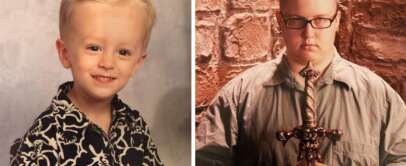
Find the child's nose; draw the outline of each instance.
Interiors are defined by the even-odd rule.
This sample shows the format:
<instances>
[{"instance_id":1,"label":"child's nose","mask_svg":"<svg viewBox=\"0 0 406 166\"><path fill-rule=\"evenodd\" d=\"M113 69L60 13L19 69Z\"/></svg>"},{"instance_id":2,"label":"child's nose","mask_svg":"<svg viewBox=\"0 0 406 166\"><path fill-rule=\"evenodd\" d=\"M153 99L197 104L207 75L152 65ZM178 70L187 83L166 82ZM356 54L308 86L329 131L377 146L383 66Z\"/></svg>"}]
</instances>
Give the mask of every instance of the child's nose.
<instances>
[{"instance_id":1,"label":"child's nose","mask_svg":"<svg viewBox=\"0 0 406 166\"><path fill-rule=\"evenodd\" d=\"M99 67L104 68L102 69L110 70L114 68L114 55L109 53L106 53L102 55L99 61Z\"/></svg>"},{"instance_id":2,"label":"child's nose","mask_svg":"<svg viewBox=\"0 0 406 166\"><path fill-rule=\"evenodd\" d=\"M309 38L313 37L315 32L317 29L314 29L310 23L309 23L304 27L302 35L304 36L302 37Z\"/></svg>"}]
</instances>

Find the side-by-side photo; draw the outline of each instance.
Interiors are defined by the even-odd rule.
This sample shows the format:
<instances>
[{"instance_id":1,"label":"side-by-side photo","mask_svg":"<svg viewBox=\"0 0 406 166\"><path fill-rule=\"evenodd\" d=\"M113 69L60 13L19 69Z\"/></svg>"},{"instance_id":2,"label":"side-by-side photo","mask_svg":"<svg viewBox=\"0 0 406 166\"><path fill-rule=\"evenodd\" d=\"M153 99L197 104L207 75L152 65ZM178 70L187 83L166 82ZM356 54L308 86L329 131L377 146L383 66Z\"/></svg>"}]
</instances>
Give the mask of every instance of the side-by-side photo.
<instances>
[{"instance_id":1,"label":"side-by-side photo","mask_svg":"<svg viewBox=\"0 0 406 166\"><path fill-rule=\"evenodd\" d=\"M2 2L0 6L0 97L0 141L4 147L0 149L0 165L22 166L243 166L406 166L406 1L396 0L186 0L169 1L149 0L16 0Z\"/></svg>"}]
</instances>

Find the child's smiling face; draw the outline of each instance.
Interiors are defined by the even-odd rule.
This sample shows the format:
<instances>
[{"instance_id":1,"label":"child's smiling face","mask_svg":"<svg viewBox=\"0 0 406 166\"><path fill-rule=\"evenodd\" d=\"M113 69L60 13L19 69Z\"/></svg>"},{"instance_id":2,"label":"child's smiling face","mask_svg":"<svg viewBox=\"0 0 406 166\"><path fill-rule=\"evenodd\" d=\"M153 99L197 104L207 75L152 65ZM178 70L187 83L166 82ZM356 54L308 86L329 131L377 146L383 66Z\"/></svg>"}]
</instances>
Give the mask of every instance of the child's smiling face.
<instances>
[{"instance_id":1,"label":"child's smiling face","mask_svg":"<svg viewBox=\"0 0 406 166\"><path fill-rule=\"evenodd\" d=\"M72 72L74 83L73 91L84 97L97 100L104 99L109 99L120 90L121 90L143 62L146 56L143 43L146 31L145 24L145 14L142 8L138 7L139 11L127 5L112 5L94 2L85 2L78 4L73 8L66 33L63 40L57 40L57 46L60 59L65 68L70 68Z\"/></svg>"}]
</instances>

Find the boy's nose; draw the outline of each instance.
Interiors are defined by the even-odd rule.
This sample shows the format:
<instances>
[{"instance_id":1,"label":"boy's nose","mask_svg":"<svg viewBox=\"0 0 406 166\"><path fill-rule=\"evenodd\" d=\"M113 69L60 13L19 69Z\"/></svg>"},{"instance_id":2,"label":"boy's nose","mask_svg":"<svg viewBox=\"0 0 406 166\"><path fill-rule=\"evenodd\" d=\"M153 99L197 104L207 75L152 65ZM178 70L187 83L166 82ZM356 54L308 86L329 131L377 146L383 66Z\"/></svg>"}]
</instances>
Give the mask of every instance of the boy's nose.
<instances>
[{"instance_id":1,"label":"boy's nose","mask_svg":"<svg viewBox=\"0 0 406 166\"><path fill-rule=\"evenodd\" d=\"M110 70L114 68L114 56L115 55L111 54L105 53L107 54L103 54L100 59L98 64L99 66L100 67L106 70Z\"/></svg>"},{"instance_id":2,"label":"boy's nose","mask_svg":"<svg viewBox=\"0 0 406 166\"><path fill-rule=\"evenodd\" d=\"M303 37L307 38L312 37L313 37L316 30L317 29L314 29L310 23L308 24L303 28L303 32L302 33Z\"/></svg>"}]
</instances>

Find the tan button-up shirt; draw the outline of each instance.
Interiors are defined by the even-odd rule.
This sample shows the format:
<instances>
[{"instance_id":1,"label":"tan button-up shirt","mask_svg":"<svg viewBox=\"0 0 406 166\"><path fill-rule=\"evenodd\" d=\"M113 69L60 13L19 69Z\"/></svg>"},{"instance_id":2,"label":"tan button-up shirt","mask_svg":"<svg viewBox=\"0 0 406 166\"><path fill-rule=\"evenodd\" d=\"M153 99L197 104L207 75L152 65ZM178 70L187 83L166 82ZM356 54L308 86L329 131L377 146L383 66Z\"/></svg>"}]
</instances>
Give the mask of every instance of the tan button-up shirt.
<instances>
[{"instance_id":1,"label":"tan button-up shirt","mask_svg":"<svg viewBox=\"0 0 406 166\"><path fill-rule=\"evenodd\" d=\"M293 166L297 165L298 145L298 139L292 139L284 146L276 138L276 132L280 130L291 130L302 123L300 107L304 92L302 87L296 82L287 65L286 58L282 56L274 60L255 66L229 82L218 94L205 112L201 116L201 122L196 129L196 164L200 166L221 165L235 165L250 166L254 165ZM334 58L316 85L316 116L318 125L327 129L341 129L343 133L342 139L334 144L328 139L324 139L321 145L320 152L324 163L329 166L371 166L386 165L395 166L406 165L406 106L398 94L381 78L366 68L352 63L344 59L335 51Z\"/></svg>"}]
</instances>

